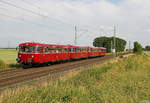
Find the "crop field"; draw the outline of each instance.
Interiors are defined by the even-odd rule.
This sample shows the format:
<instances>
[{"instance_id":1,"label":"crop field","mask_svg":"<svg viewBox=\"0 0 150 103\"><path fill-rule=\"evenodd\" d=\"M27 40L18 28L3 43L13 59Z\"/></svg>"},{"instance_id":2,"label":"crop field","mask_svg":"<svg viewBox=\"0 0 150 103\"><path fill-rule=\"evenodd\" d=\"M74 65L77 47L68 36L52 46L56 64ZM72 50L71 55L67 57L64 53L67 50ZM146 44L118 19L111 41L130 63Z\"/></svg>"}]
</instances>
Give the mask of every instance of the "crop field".
<instances>
[{"instance_id":1,"label":"crop field","mask_svg":"<svg viewBox=\"0 0 150 103\"><path fill-rule=\"evenodd\" d=\"M92 67L86 68L87 69L80 72L71 73L73 74L57 80L53 82L50 82L42 83L36 86L31 86L23 87L13 90L7 90L1 94L0 102L5 103L37 103L35 102L42 103L143 103L143 101L147 101L149 103L150 99L150 65L149 60L150 62L150 58L149 54L146 54L142 55L133 55L125 57L121 57L117 59L109 61L109 62L102 65L98 64Z\"/></svg>"},{"instance_id":2,"label":"crop field","mask_svg":"<svg viewBox=\"0 0 150 103\"><path fill-rule=\"evenodd\" d=\"M9 64L16 63L17 53L18 52L14 49L0 49L0 60L2 60L6 63Z\"/></svg>"},{"instance_id":3,"label":"crop field","mask_svg":"<svg viewBox=\"0 0 150 103\"><path fill-rule=\"evenodd\" d=\"M13 64L14 66L16 64L17 52L15 49L0 49L0 69L4 69L10 67L8 66Z\"/></svg>"}]
</instances>

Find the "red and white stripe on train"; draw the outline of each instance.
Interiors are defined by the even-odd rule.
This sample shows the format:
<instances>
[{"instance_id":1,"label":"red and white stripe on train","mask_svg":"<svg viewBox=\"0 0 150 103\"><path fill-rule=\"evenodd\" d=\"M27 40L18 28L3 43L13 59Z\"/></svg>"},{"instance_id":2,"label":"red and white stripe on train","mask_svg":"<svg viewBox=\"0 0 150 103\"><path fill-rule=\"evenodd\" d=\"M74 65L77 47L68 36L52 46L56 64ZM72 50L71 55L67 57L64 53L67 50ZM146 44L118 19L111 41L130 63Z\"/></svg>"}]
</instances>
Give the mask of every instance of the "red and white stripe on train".
<instances>
[{"instance_id":1,"label":"red and white stripe on train","mask_svg":"<svg viewBox=\"0 0 150 103\"><path fill-rule=\"evenodd\" d=\"M106 48L100 47L93 47L81 46L63 45L48 44L34 43L31 42L27 43L23 43L19 45L19 49L17 61L18 63L26 65L31 64L35 64L50 63L58 61L69 60L73 59L77 59L93 57L104 56L106 53Z\"/></svg>"}]
</instances>

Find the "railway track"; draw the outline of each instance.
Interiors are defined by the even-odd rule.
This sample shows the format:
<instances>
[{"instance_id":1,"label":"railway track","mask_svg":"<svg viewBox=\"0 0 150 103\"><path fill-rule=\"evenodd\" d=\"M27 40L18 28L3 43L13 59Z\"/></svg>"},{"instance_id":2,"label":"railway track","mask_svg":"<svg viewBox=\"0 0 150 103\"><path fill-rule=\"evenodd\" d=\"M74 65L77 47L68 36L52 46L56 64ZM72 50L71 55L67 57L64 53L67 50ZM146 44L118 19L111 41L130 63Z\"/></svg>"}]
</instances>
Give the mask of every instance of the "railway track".
<instances>
[{"instance_id":1,"label":"railway track","mask_svg":"<svg viewBox=\"0 0 150 103\"><path fill-rule=\"evenodd\" d=\"M12 69L4 70L0 71L0 89L4 88L8 86L23 82L29 81L32 80L45 76L57 73L59 73L73 69L80 67L89 65L90 64L101 63L113 57L114 56L110 55L108 56L95 58L82 60L80 61L69 62L61 64L53 65L45 67L34 68L24 69L21 68L17 69ZM119 56L122 55L127 54L129 53L121 53L123 54L119 54Z\"/></svg>"}]
</instances>

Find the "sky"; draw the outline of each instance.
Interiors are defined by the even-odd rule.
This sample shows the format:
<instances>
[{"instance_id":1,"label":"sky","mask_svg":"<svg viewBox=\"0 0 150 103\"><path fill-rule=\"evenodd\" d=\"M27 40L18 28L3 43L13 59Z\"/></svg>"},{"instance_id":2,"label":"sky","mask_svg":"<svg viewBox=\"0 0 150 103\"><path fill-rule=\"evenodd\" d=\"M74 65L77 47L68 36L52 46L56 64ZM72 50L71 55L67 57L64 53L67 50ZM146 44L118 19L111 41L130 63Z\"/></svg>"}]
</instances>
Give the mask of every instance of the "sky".
<instances>
[{"instance_id":1,"label":"sky","mask_svg":"<svg viewBox=\"0 0 150 103\"><path fill-rule=\"evenodd\" d=\"M94 38L101 36L113 36L114 32L112 27L116 26L116 33L117 37L124 38L127 42L131 41L132 45L136 41L140 42L143 46L150 45L150 14L149 9L150 11L150 0L14 0L1 0L0 3L0 47L16 47L19 43L28 42L34 42L54 44L74 44L75 26L77 27L77 45L92 46Z\"/></svg>"}]
</instances>

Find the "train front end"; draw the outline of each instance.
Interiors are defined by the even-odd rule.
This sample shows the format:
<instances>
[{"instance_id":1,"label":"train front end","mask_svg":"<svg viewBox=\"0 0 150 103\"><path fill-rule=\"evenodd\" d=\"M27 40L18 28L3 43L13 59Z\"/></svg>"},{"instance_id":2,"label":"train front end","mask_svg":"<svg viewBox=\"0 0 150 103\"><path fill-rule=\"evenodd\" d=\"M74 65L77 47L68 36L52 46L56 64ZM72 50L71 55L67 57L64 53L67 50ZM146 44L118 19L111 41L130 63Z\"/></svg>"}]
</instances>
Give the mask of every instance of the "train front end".
<instances>
[{"instance_id":1,"label":"train front end","mask_svg":"<svg viewBox=\"0 0 150 103\"><path fill-rule=\"evenodd\" d=\"M18 63L25 65L33 64L41 62L40 61L40 53L39 46L38 46L34 43L22 43L24 44L20 44L19 47L18 58L16 59Z\"/></svg>"}]
</instances>

